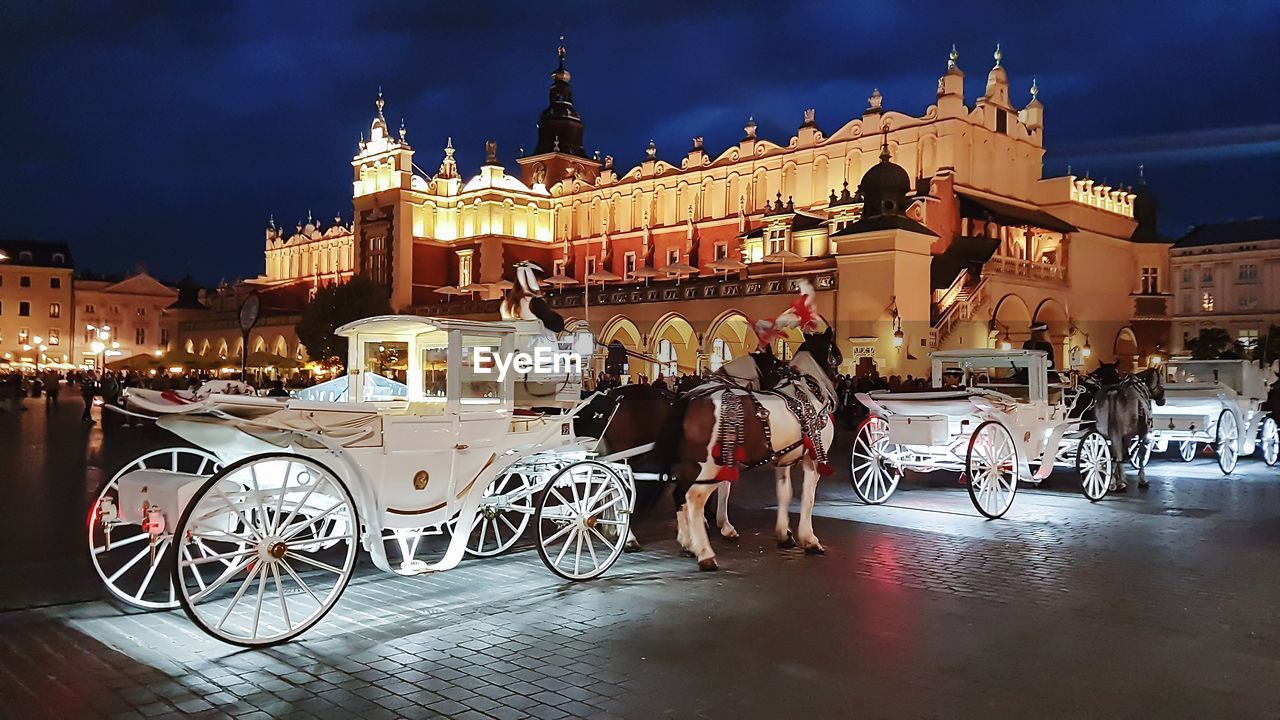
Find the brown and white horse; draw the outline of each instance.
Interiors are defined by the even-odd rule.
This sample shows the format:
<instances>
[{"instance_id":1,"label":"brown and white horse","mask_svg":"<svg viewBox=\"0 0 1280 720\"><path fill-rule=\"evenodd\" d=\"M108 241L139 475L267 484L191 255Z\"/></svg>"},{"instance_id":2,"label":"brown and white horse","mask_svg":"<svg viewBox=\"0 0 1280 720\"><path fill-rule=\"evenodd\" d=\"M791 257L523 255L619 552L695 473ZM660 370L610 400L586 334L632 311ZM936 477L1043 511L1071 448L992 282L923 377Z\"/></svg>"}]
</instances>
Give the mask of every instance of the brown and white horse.
<instances>
[{"instance_id":1,"label":"brown and white horse","mask_svg":"<svg viewBox=\"0 0 1280 720\"><path fill-rule=\"evenodd\" d=\"M827 473L825 449L830 448L835 432L831 417L836 401L834 377L841 360L831 327L823 332L808 335L789 364L789 378L771 391L753 391L712 382L679 401L668 416L662 445L674 452L672 470L676 478L677 538L683 548L695 555L701 570L718 569L703 520L704 505L719 483L736 479L739 466L775 465L778 511L775 533L780 547L794 547L796 540L810 554L824 551L812 528L812 512L820 470ZM792 491L788 467L799 462L804 474L800 519L795 538L790 531L789 513Z\"/></svg>"}]
</instances>

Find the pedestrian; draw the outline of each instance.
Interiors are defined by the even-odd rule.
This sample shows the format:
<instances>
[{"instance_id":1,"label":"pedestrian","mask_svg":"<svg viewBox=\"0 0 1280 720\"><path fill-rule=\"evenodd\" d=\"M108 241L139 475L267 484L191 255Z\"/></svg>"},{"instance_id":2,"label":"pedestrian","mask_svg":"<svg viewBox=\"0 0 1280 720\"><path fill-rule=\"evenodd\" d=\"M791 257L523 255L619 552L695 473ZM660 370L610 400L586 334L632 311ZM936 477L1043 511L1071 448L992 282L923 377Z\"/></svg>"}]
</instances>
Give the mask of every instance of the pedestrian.
<instances>
[{"instance_id":1,"label":"pedestrian","mask_svg":"<svg viewBox=\"0 0 1280 720\"><path fill-rule=\"evenodd\" d=\"M92 372L87 372L81 375L80 384L80 393L84 404L84 408L81 419L83 423L95 424L91 414L91 410L93 403L93 399L97 394L96 382Z\"/></svg>"},{"instance_id":2,"label":"pedestrian","mask_svg":"<svg viewBox=\"0 0 1280 720\"><path fill-rule=\"evenodd\" d=\"M60 392L60 378L55 374L50 373L47 377L45 390L46 396L46 410L51 409L56 411L58 406L58 399Z\"/></svg>"}]
</instances>

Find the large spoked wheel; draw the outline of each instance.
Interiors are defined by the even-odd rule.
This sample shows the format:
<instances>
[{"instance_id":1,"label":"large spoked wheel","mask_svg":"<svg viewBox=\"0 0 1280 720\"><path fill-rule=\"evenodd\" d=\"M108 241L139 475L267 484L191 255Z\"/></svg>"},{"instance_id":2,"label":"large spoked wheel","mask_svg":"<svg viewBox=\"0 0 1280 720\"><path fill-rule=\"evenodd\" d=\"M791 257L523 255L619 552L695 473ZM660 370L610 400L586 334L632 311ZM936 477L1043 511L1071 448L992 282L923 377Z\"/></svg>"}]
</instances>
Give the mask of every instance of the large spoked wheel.
<instances>
[{"instance_id":1,"label":"large spoked wheel","mask_svg":"<svg viewBox=\"0 0 1280 720\"><path fill-rule=\"evenodd\" d=\"M510 470L497 478L486 488L466 546L467 554L478 557L491 557L505 552L519 540L534 513L534 494L537 488L536 480L524 471Z\"/></svg>"},{"instance_id":2,"label":"large spoked wheel","mask_svg":"<svg viewBox=\"0 0 1280 720\"><path fill-rule=\"evenodd\" d=\"M1194 441L1189 440L1185 441L1181 441L1178 446L1179 456L1184 462L1191 462L1195 457L1197 450L1197 443Z\"/></svg>"},{"instance_id":3,"label":"large spoked wheel","mask_svg":"<svg viewBox=\"0 0 1280 720\"><path fill-rule=\"evenodd\" d=\"M1219 467L1224 474L1231 474L1237 465L1239 452L1239 427L1235 415L1229 410L1223 410L1219 417L1216 435L1215 450L1217 454Z\"/></svg>"},{"instance_id":4,"label":"large spoked wheel","mask_svg":"<svg viewBox=\"0 0 1280 720\"><path fill-rule=\"evenodd\" d=\"M1273 466L1280 462L1280 428L1274 418L1269 415L1263 419L1260 434L1260 443L1263 459L1268 466Z\"/></svg>"},{"instance_id":5,"label":"large spoked wheel","mask_svg":"<svg viewBox=\"0 0 1280 720\"><path fill-rule=\"evenodd\" d=\"M622 478L608 466L595 461L580 461L563 468L549 482L538 504L535 522L538 554L551 571L566 580L579 581L592 579L606 571L622 552L628 536L631 516L631 497Z\"/></svg>"},{"instance_id":6,"label":"large spoked wheel","mask_svg":"<svg viewBox=\"0 0 1280 720\"><path fill-rule=\"evenodd\" d=\"M203 450L185 447L172 447L148 452L115 473L102 488L90 509L87 534L92 565L113 597L126 604L144 609L171 609L179 606L165 561L171 555L172 529L163 527L164 522L173 523L177 518L156 518L161 523L153 525L141 508L122 508L120 496L120 479L129 472L140 470L157 470L206 477L222 467L217 457ZM197 545L186 551L197 557L204 557L206 548Z\"/></svg>"},{"instance_id":7,"label":"large spoked wheel","mask_svg":"<svg viewBox=\"0 0 1280 720\"><path fill-rule=\"evenodd\" d=\"M976 508L986 517L996 519L1004 515L1011 505L1016 494L1019 469L1016 446L1007 428L995 421L985 421L976 428L970 439L966 458L967 486L971 500Z\"/></svg>"},{"instance_id":8,"label":"large spoked wheel","mask_svg":"<svg viewBox=\"0 0 1280 720\"><path fill-rule=\"evenodd\" d=\"M1090 430L1079 442L1076 457L1076 468L1081 480L1082 493L1092 502L1096 502L1105 497L1113 481L1114 469L1110 445L1107 439L1097 430Z\"/></svg>"},{"instance_id":9,"label":"large spoked wheel","mask_svg":"<svg viewBox=\"0 0 1280 720\"><path fill-rule=\"evenodd\" d=\"M317 462L297 455L275 454L251 457L224 468L204 483L192 498L175 531L183 550L201 541L215 552L201 559L181 554L172 568L178 599L189 618L207 633L226 642L247 647L262 647L290 640L316 624L334 606L352 577L357 550L358 514L351 494L338 475ZM234 563L228 568L219 561L226 559Z\"/></svg>"},{"instance_id":10,"label":"large spoked wheel","mask_svg":"<svg viewBox=\"0 0 1280 720\"><path fill-rule=\"evenodd\" d=\"M880 504L886 501L895 491L902 477L902 469L888 461L885 457L895 448L889 442L889 432L887 420L876 416L869 416L860 424L855 437L851 465L851 483L856 494L864 502L870 504Z\"/></svg>"},{"instance_id":11,"label":"large spoked wheel","mask_svg":"<svg viewBox=\"0 0 1280 720\"><path fill-rule=\"evenodd\" d=\"M1152 443L1144 438L1140 437L1134 437L1131 442L1128 449L1128 462L1134 470L1142 470L1148 465L1152 454Z\"/></svg>"}]
</instances>

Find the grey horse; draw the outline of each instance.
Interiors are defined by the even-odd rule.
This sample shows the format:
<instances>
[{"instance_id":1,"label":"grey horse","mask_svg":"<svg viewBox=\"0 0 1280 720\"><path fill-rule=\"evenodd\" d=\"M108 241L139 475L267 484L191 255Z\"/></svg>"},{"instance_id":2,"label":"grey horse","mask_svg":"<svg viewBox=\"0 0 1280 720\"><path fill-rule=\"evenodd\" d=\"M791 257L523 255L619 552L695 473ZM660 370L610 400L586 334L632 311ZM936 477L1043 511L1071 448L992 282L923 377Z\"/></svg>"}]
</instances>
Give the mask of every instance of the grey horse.
<instances>
[{"instance_id":1,"label":"grey horse","mask_svg":"<svg viewBox=\"0 0 1280 720\"><path fill-rule=\"evenodd\" d=\"M1115 470L1112 490L1124 492L1127 488L1124 469L1132 438L1139 438L1138 449L1145 446L1152 423L1152 403L1163 406L1165 402L1165 394L1161 374L1157 368L1149 368L1138 373L1125 375L1119 382L1100 385L1095 394L1094 409L1098 429L1110 442ZM1148 483L1145 474L1145 463L1139 463L1139 487L1146 487Z\"/></svg>"}]
</instances>

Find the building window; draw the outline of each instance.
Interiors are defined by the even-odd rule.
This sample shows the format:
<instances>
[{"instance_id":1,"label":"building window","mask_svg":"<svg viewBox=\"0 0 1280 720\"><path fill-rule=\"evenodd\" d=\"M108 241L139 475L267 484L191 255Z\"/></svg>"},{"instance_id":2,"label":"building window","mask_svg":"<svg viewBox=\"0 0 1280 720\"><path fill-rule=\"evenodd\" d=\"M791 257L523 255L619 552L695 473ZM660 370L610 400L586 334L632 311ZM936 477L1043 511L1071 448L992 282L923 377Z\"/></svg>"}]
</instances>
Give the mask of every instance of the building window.
<instances>
[{"instance_id":1,"label":"building window","mask_svg":"<svg viewBox=\"0 0 1280 720\"><path fill-rule=\"evenodd\" d=\"M565 265L566 261L564 259L560 259L553 262L553 275L564 275Z\"/></svg>"},{"instance_id":2,"label":"building window","mask_svg":"<svg viewBox=\"0 0 1280 720\"><path fill-rule=\"evenodd\" d=\"M1213 294L1209 292L1205 292L1202 296L1202 303L1201 301L1202 310L1206 312L1214 312L1215 299Z\"/></svg>"},{"instance_id":3,"label":"building window","mask_svg":"<svg viewBox=\"0 0 1280 720\"><path fill-rule=\"evenodd\" d=\"M33 259L33 254L29 251L21 251L19 254L19 260L25 262L31 262Z\"/></svg>"},{"instance_id":4,"label":"building window","mask_svg":"<svg viewBox=\"0 0 1280 720\"><path fill-rule=\"evenodd\" d=\"M1159 270L1155 267L1143 267L1141 270L1141 280L1142 294L1147 295L1159 294Z\"/></svg>"},{"instance_id":5,"label":"building window","mask_svg":"<svg viewBox=\"0 0 1280 720\"><path fill-rule=\"evenodd\" d=\"M624 277L630 278L636 270L637 260L637 253L633 251L631 252L627 252L624 256Z\"/></svg>"},{"instance_id":6,"label":"building window","mask_svg":"<svg viewBox=\"0 0 1280 720\"><path fill-rule=\"evenodd\" d=\"M61 314L61 308L60 303L51 303L49 307L49 318L60 318Z\"/></svg>"},{"instance_id":7,"label":"building window","mask_svg":"<svg viewBox=\"0 0 1280 720\"><path fill-rule=\"evenodd\" d=\"M146 341L146 329L142 327L137 327L135 330L135 344L140 346L145 345Z\"/></svg>"},{"instance_id":8,"label":"building window","mask_svg":"<svg viewBox=\"0 0 1280 720\"><path fill-rule=\"evenodd\" d=\"M61 289L61 278L56 277L52 277L50 280L50 289Z\"/></svg>"},{"instance_id":9,"label":"building window","mask_svg":"<svg viewBox=\"0 0 1280 720\"><path fill-rule=\"evenodd\" d=\"M94 305L90 304L86 304L84 310L85 314L94 314L95 310Z\"/></svg>"},{"instance_id":10,"label":"building window","mask_svg":"<svg viewBox=\"0 0 1280 720\"><path fill-rule=\"evenodd\" d=\"M390 285L390 254L387 237L383 234L373 236L366 236L363 249L364 273L371 280L377 284Z\"/></svg>"},{"instance_id":11,"label":"building window","mask_svg":"<svg viewBox=\"0 0 1280 720\"><path fill-rule=\"evenodd\" d=\"M87 345L99 339L97 330L90 328L86 328L84 337L84 341Z\"/></svg>"},{"instance_id":12,"label":"building window","mask_svg":"<svg viewBox=\"0 0 1280 720\"><path fill-rule=\"evenodd\" d=\"M996 118L996 131L1001 134L1007 134L1008 126L1008 113L1004 111L997 111Z\"/></svg>"},{"instance_id":13,"label":"building window","mask_svg":"<svg viewBox=\"0 0 1280 720\"><path fill-rule=\"evenodd\" d=\"M659 376L674 376L678 375L678 363L676 353L673 345L669 339L664 338L658 341L656 356L658 363L655 374Z\"/></svg>"},{"instance_id":14,"label":"building window","mask_svg":"<svg viewBox=\"0 0 1280 720\"><path fill-rule=\"evenodd\" d=\"M666 255L666 264L669 266L678 263L680 260L680 254L679 249L673 248L668 248Z\"/></svg>"},{"instance_id":15,"label":"building window","mask_svg":"<svg viewBox=\"0 0 1280 720\"><path fill-rule=\"evenodd\" d=\"M60 337L58 329L50 329L48 335L48 344L51 346L56 346L60 344Z\"/></svg>"},{"instance_id":16,"label":"building window","mask_svg":"<svg viewBox=\"0 0 1280 720\"><path fill-rule=\"evenodd\" d=\"M710 362L710 367L713 372L718 371L725 364L732 360L732 353L728 343L722 338L718 337L713 340Z\"/></svg>"},{"instance_id":17,"label":"building window","mask_svg":"<svg viewBox=\"0 0 1280 720\"><path fill-rule=\"evenodd\" d=\"M1192 285L1194 280L1193 275L1193 271L1189 268L1185 268L1182 273L1182 283L1184 287Z\"/></svg>"},{"instance_id":18,"label":"building window","mask_svg":"<svg viewBox=\"0 0 1280 720\"><path fill-rule=\"evenodd\" d=\"M30 276L20 276L20 286L25 288L31 286L31 280Z\"/></svg>"},{"instance_id":19,"label":"building window","mask_svg":"<svg viewBox=\"0 0 1280 720\"><path fill-rule=\"evenodd\" d=\"M1259 336L1259 331L1256 329L1242 329L1238 331L1238 342L1245 350L1250 351L1254 350L1258 346Z\"/></svg>"},{"instance_id":20,"label":"building window","mask_svg":"<svg viewBox=\"0 0 1280 720\"><path fill-rule=\"evenodd\" d=\"M60 264L65 263L65 255L59 252L57 253L53 253L51 257L52 262L56 264Z\"/></svg>"},{"instance_id":21,"label":"building window","mask_svg":"<svg viewBox=\"0 0 1280 720\"><path fill-rule=\"evenodd\" d=\"M763 243L759 238L749 239L746 244L746 250L745 257L749 263L761 262L764 256Z\"/></svg>"},{"instance_id":22,"label":"building window","mask_svg":"<svg viewBox=\"0 0 1280 720\"><path fill-rule=\"evenodd\" d=\"M728 257L728 242L720 242L715 244L714 249L714 260L717 261L725 259Z\"/></svg>"},{"instance_id":23,"label":"building window","mask_svg":"<svg viewBox=\"0 0 1280 720\"><path fill-rule=\"evenodd\" d=\"M458 286L461 288L472 285L472 263L473 253L469 250L458 252Z\"/></svg>"},{"instance_id":24,"label":"building window","mask_svg":"<svg viewBox=\"0 0 1280 720\"><path fill-rule=\"evenodd\" d=\"M161 329L161 337L160 344L167 348L169 341L169 333L168 329Z\"/></svg>"},{"instance_id":25,"label":"building window","mask_svg":"<svg viewBox=\"0 0 1280 720\"><path fill-rule=\"evenodd\" d=\"M1245 263L1238 266L1238 282L1256 282L1258 278L1258 269L1256 264L1252 263Z\"/></svg>"},{"instance_id":26,"label":"building window","mask_svg":"<svg viewBox=\"0 0 1280 720\"><path fill-rule=\"evenodd\" d=\"M597 260L595 256L588 256L585 261L586 275L588 276L592 275L596 272Z\"/></svg>"},{"instance_id":27,"label":"building window","mask_svg":"<svg viewBox=\"0 0 1280 720\"><path fill-rule=\"evenodd\" d=\"M786 228L782 227L778 227L768 231L767 236L767 254L771 255L782 251L786 249Z\"/></svg>"},{"instance_id":28,"label":"building window","mask_svg":"<svg viewBox=\"0 0 1280 720\"><path fill-rule=\"evenodd\" d=\"M1256 309L1258 303L1258 299L1256 293L1252 292L1241 294L1238 301L1239 309L1247 311Z\"/></svg>"},{"instance_id":29,"label":"building window","mask_svg":"<svg viewBox=\"0 0 1280 720\"><path fill-rule=\"evenodd\" d=\"M145 317L146 312L145 307L138 307L136 310L136 315L139 317Z\"/></svg>"},{"instance_id":30,"label":"building window","mask_svg":"<svg viewBox=\"0 0 1280 720\"><path fill-rule=\"evenodd\" d=\"M25 345L29 343L30 337L30 330L27 328L20 328L18 334L18 343L21 345Z\"/></svg>"},{"instance_id":31,"label":"building window","mask_svg":"<svg viewBox=\"0 0 1280 720\"><path fill-rule=\"evenodd\" d=\"M1212 268L1205 268L1202 273L1201 279L1202 285L1211 285L1214 280L1213 272Z\"/></svg>"},{"instance_id":32,"label":"building window","mask_svg":"<svg viewBox=\"0 0 1280 720\"><path fill-rule=\"evenodd\" d=\"M30 316L30 303L26 301L21 301L19 304L19 316L24 316L22 317Z\"/></svg>"},{"instance_id":33,"label":"building window","mask_svg":"<svg viewBox=\"0 0 1280 720\"><path fill-rule=\"evenodd\" d=\"M1192 308L1193 302L1191 293L1184 293L1181 298L1181 312L1184 314L1188 314L1192 312Z\"/></svg>"}]
</instances>

